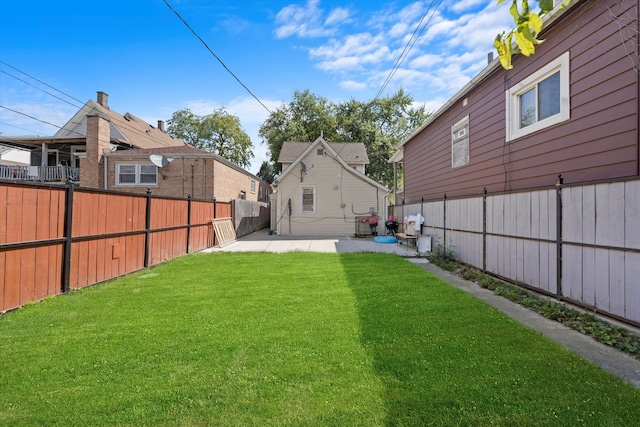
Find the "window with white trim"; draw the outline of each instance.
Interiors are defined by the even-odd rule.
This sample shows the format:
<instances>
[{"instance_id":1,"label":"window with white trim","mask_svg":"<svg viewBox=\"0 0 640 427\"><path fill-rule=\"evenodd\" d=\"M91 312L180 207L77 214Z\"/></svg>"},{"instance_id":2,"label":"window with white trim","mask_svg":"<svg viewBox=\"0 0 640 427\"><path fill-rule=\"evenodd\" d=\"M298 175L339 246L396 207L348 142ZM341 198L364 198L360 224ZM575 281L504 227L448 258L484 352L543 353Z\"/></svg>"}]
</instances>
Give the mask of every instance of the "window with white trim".
<instances>
[{"instance_id":1,"label":"window with white trim","mask_svg":"<svg viewBox=\"0 0 640 427\"><path fill-rule=\"evenodd\" d=\"M128 163L116 163L116 185L122 185L131 186L142 185L146 186L151 185L157 185L157 173L158 169L157 166L148 164Z\"/></svg>"},{"instance_id":2,"label":"window with white trim","mask_svg":"<svg viewBox=\"0 0 640 427\"><path fill-rule=\"evenodd\" d=\"M316 214L316 186L302 186L301 189L301 213L306 214Z\"/></svg>"},{"instance_id":3,"label":"window with white trim","mask_svg":"<svg viewBox=\"0 0 640 427\"><path fill-rule=\"evenodd\" d=\"M456 168L465 165L469 163L469 115L460 120L451 127L451 142L452 164L452 168Z\"/></svg>"},{"instance_id":4,"label":"window with white trim","mask_svg":"<svg viewBox=\"0 0 640 427\"><path fill-rule=\"evenodd\" d=\"M570 119L569 67L570 63L569 51L559 57L516 85L506 91L506 140L510 141L564 121Z\"/></svg>"},{"instance_id":5,"label":"window with white trim","mask_svg":"<svg viewBox=\"0 0 640 427\"><path fill-rule=\"evenodd\" d=\"M252 179L250 181L250 190L252 194L255 194L256 192L256 181Z\"/></svg>"}]
</instances>

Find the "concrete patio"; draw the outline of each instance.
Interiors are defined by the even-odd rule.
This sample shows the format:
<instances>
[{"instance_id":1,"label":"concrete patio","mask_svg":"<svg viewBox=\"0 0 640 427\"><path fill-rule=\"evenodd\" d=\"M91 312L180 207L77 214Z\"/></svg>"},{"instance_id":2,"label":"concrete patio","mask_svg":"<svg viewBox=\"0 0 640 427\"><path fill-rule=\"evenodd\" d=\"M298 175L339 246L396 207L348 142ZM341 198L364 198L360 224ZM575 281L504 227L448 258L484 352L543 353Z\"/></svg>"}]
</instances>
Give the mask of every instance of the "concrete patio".
<instances>
[{"instance_id":1,"label":"concrete patio","mask_svg":"<svg viewBox=\"0 0 640 427\"><path fill-rule=\"evenodd\" d=\"M272 252L279 253L296 251L332 253L363 252L373 252L392 253L406 257L414 257L418 255L417 248L413 246L408 246L405 241L401 244L378 243L374 242L372 237L336 236L285 236L269 235L267 230L265 229L240 238L237 240L222 247L206 248L205 252Z\"/></svg>"}]
</instances>

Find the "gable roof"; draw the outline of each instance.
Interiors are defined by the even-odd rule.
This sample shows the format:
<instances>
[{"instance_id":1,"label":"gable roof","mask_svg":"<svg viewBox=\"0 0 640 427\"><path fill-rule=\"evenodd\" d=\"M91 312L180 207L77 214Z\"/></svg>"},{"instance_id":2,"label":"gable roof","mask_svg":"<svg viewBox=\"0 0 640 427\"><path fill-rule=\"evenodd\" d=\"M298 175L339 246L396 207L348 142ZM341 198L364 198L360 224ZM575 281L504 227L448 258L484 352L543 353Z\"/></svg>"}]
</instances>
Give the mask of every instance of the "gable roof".
<instances>
[{"instance_id":1,"label":"gable roof","mask_svg":"<svg viewBox=\"0 0 640 427\"><path fill-rule=\"evenodd\" d=\"M323 139L322 140L330 147L345 161L349 164L370 164L364 143L358 142L342 143L328 142ZM309 142L284 142L278 159L278 163L291 163L294 161L313 143Z\"/></svg>"},{"instance_id":2,"label":"gable roof","mask_svg":"<svg viewBox=\"0 0 640 427\"><path fill-rule=\"evenodd\" d=\"M284 169L280 175L275 179L273 184L277 186L277 184L283 178L295 169L296 165L300 163L305 156L319 145L322 145L327 155L337 162L349 173L373 186L374 186L385 192L389 192L388 188L367 176L349 165L338 151L335 150L336 143L328 143L322 136L317 138L314 142L308 143L293 143L296 144L304 144L306 147L291 163L288 167ZM364 144L360 143L339 143L344 145L355 144L361 144L364 148ZM338 145L343 148L342 145Z\"/></svg>"},{"instance_id":3,"label":"gable roof","mask_svg":"<svg viewBox=\"0 0 640 427\"><path fill-rule=\"evenodd\" d=\"M113 143L123 144L135 148L149 148L179 146L185 145L184 142L153 126L141 119L129 113L122 115L90 99L54 136L54 138L71 138L81 136L86 136L86 116L91 115L101 114L110 120L111 142Z\"/></svg>"}]
</instances>

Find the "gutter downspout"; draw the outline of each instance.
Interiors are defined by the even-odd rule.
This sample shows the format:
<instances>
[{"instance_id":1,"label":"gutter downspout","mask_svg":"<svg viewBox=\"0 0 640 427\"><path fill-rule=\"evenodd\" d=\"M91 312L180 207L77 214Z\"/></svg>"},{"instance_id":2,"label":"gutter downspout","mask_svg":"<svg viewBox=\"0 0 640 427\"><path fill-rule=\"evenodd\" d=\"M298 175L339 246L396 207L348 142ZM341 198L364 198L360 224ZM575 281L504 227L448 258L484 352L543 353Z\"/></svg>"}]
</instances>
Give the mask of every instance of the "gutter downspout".
<instances>
[{"instance_id":1,"label":"gutter downspout","mask_svg":"<svg viewBox=\"0 0 640 427\"><path fill-rule=\"evenodd\" d=\"M104 172L103 170L104 176L104 189L107 190L108 188L108 160L107 156L103 156L103 164Z\"/></svg>"}]
</instances>

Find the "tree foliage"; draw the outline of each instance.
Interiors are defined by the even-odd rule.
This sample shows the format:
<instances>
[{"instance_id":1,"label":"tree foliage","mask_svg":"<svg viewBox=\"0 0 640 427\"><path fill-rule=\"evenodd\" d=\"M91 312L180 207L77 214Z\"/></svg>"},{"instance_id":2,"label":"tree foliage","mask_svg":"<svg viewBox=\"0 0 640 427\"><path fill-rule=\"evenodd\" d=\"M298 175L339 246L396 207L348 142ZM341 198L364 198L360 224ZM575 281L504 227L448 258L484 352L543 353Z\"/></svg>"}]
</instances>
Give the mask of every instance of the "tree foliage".
<instances>
[{"instance_id":1,"label":"tree foliage","mask_svg":"<svg viewBox=\"0 0 640 427\"><path fill-rule=\"evenodd\" d=\"M536 0L540 8L540 13L531 12L529 5L528 0L512 0L512 4L510 8L510 12L514 19L515 28L507 33L505 32L497 35L494 44L500 60L502 67L506 69L512 69L512 56L519 53L528 56L532 55L535 51L535 46L544 41L536 38L542 29L542 16L551 11L554 7L554 0ZM562 7L569 4L571 0L563 0ZM498 6L506 1L504 0L497 0Z\"/></svg>"},{"instance_id":2,"label":"tree foliage","mask_svg":"<svg viewBox=\"0 0 640 427\"><path fill-rule=\"evenodd\" d=\"M263 161L257 174L255 175L259 178L268 183L272 183L274 180L278 172L275 168L272 162L268 161Z\"/></svg>"},{"instance_id":3,"label":"tree foliage","mask_svg":"<svg viewBox=\"0 0 640 427\"><path fill-rule=\"evenodd\" d=\"M424 122L428 116L424 107L412 107L413 99L401 90L389 97L363 102L353 99L337 104L333 103L322 97L312 94L308 90L303 92L296 91L292 101L273 112L261 126L259 134L264 140L268 141L272 167L276 172L278 159L282 145L285 141L312 142L321 135L329 142L361 142L365 144L370 162L367 168L367 175L388 187L393 185L393 166L387 161L396 151L400 143L411 131Z\"/></svg>"},{"instance_id":4,"label":"tree foliage","mask_svg":"<svg viewBox=\"0 0 640 427\"><path fill-rule=\"evenodd\" d=\"M208 115L202 116L195 115L190 109L184 109L174 112L168 123L167 132L172 135L195 147L218 155L242 167L248 167L254 155L250 138L243 129L237 116L229 114L223 107Z\"/></svg>"}]
</instances>

